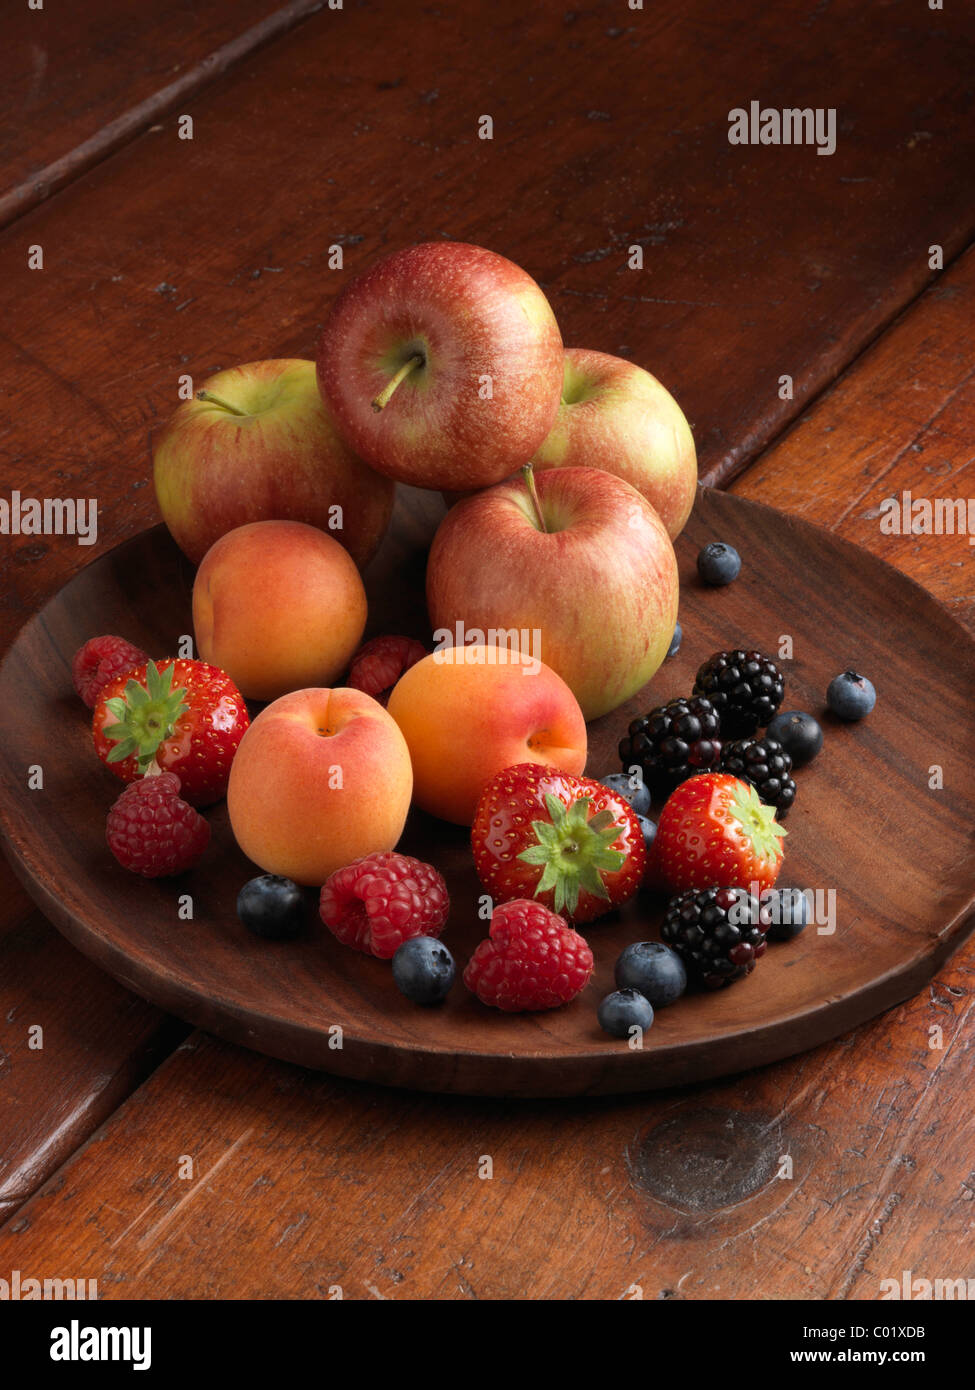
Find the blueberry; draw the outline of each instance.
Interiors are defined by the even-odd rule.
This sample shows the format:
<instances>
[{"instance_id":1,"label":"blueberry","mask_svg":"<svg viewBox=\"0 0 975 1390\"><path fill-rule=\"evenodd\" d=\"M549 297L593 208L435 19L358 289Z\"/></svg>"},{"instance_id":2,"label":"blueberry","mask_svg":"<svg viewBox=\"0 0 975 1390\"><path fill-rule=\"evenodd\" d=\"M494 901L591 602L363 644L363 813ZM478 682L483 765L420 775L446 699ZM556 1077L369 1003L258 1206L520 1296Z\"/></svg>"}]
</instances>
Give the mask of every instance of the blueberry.
<instances>
[{"instance_id":1,"label":"blueberry","mask_svg":"<svg viewBox=\"0 0 975 1390\"><path fill-rule=\"evenodd\" d=\"M653 1007L643 994L635 989L624 989L607 994L599 1005L597 1012L598 1022L605 1032L616 1038L630 1038L633 1027L645 1031L652 1026L654 1017Z\"/></svg>"},{"instance_id":2,"label":"blueberry","mask_svg":"<svg viewBox=\"0 0 975 1390\"><path fill-rule=\"evenodd\" d=\"M771 916L771 923L766 933L769 939L775 941L787 941L799 935L809 923L810 917L809 899L800 888L777 888L768 890L761 897L762 906L769 909Z\"/></svg>"},{"instance_id":3,"label":"blueberry","mask_svg":"<svg viewBox=\"0 0 975 1390\"><path fill-rule=\"evenodd\" d=\"M651 808L651 795L649 789L643 781L638 766L632 774L624 772L614 772L598 779L603 784L625 799L637 815L645 815Z\"/></svg>"},{"instance_id":4,"label":"blueberry","mask_svg":"<svg viewBox=\"0 0 975 1390\"><path fill-rule=\"evenodd\" d=\"M876 702L876 693L873 685L867 678L852 670L847 670L831 680L827 692L827 703L830 710L840 718L850 721L859 720L871 712Z\"/></svg>"},{"instance_id":5,"label":"blueberry","mask_svg":"<svg viewBox=\"0 0 975 1390\"><path fill-rule=\"evenodd\" d=\"M652 848L656 837L657 829L656 823L644 816L637 813L637 818L642 832L646 849L648 854Z\"/></svg>"},{"instance_id":6,"label":"blueberry","mask_svg":"<svg viewBox=\"0 0 975 1390\"><path fill-rule=\"evenodd\" d=\"M670 646L666 654L667 659L674 656L678 653L682 640L682 628L679 621L676 623Z\"/></svg>"},{"instance_id":7,"label":"blueberry","mask_svg":"<svg viewBox=\"0 0 975 1390\"><path fill-rule=\"evenodd\" d=\"M428 1005L439 1003L447 996L455 977L455 962L450 952L437 938L421 935L409 939L402 943L392 957L392 975L397 988L414 1003Z\"/></svg>"},{"instance_id":8,"label":"blueberry","mask_svg":"<svg viewBox=\"0 0 975 1390\"><path fill-rule=\"evenodd\" d=\"M823 730L813 715L801 711L791 710L777 714L768 725L765 735L779 743L790 756L794 767L802 766L812 760L821 750L823 743Z\"/></svg>"},{"instance_id":9,"label":"blueberry","mask_svg":"<svg viewBox=\"0 0 975 1390\"><path fill-rule=\"evenodd\" d=\"M699 575L706 584L713 586L723 586L731 583L737 578L741 568L741 560L737 550L723 542L711 542L698 553L697 566Z\"/></svg>"},{"instance_id":10,"label":"blueberry","mask_svg":"<svg viewBox=\"0 0 975 1390\"><path fill-rule=\"evenodd\" d=\"M618 958L615 967L615 981L622 990L637 989L654 1007L663 1007L673 1002L685 992L687 985L687 976L684 964L677 952L663 943L646 941L633 943L625 948Z\"/></svg>"},{"instance_id":11,"label":"blueberry","mask_svg":"<svg viewBox=\"0 0 975 1390\"><path fill-rule=\"evenodd\" d=\"M298 885L289 879L270 874L257 877L247 882L237 896L237 913L243 925L253 933L266 939L279 940L292 939L302 930L305 919L305 904L302 892Z\"/></svg>"}]
</instances>

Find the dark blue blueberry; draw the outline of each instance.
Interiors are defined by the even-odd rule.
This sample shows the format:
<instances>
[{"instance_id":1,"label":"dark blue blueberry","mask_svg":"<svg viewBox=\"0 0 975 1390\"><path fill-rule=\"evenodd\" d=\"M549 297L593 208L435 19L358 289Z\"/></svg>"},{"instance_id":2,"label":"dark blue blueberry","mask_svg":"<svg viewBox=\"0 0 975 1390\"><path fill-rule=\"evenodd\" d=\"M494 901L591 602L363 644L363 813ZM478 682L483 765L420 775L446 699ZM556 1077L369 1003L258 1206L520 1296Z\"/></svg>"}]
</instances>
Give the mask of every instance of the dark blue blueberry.
<instances>
[{"instance_id":1,"label":"dark blue blueberry","mask_svg":"<svg viewBox=\"0 0 975 1390\"><path fill-rule=\"evenodd\" d=\"M628 1038L632 1036L630 1029L636 1028L645 1031L652 1026L654 1017L653 1007L643 994L635 989L624 989L607 994L599 1005L597 1012L598 1022L605 1032L616 1038Z\"/></svg>"},{"instance_id":2,"label":"dark blue blueberry","mask_svg":"<svg viewBox=\"0 0 975 1390\"><path fill-rule=\"evenodd\" d=\"M762 906L770 911L771 921L766 933L768 938L775 941L787 941L799 935L809 923L810 917L809 899L803 891L797 888L774 888L766 891L762 896Z\"/></svg>"},{"instance_id":3,"label":"dark blue blueberry","mask_svg":"<svg viewBox=\"0 0 975 1390\"><path fill-rule=\"evenodd\" d=\"M304 895L298 885L289 879L270 874L257 877L247 882L237 896L237 911L240 921L253 933L264 938L278 940L291 939L301 932L305 919Z\"/></svg>"},{"instance_id":4,"label":"dark blue blueberry","mask_svg":"<svg viewBox=\"0 0 975 1390\"><path fill-rule=\"evenodd\" d=\"M766 736L778 742L790 756L794 767L802 766L812 760L821 750L823 743L823 730L813 715L801 711L791 710L777 714L767 726Z\"/></svg>"},{"instance_id":5,"label":"dark blue blueberry","mask_svg":"<svg viewBox=\"0 0 975 1390\"><path fill-rule=\"evenodd\" d=\"M640 825L644 840L644 842L648 855L652 848L657 834L657 827L656 823L645 816L637 814L637 819Z\"/></svg>"},{"instance_id":6,"label":"dark blue blueberry","mask_svg":"<svg viewBox=\"0 0 975 1390\"><path fill-rule=\"evenodd\" d=\"M876 702L876 693L873 685L867 678L852 670L847 670L831 680L827 692L827 703L830 710L840 718L850 721L862 719L872 711Z\"/></svg>"},{"instance_id":7,"label":"dark blue blueberry","mask_svg":"<svg viewBox=\"0 0 975 1390\"><path fill-rule=\"evenodd\" d=\"M404 941L392 957L392 972L394 981L399 990L414 1003L428 1005L439 1003L447 996L455 977L455 962L449 950L435 937L417 936Z\"/></svg>"},{"instance_id":8,"label":"dark blue blueberry","mask_svg":"<svg viewBox=\"0 0 975 1390\"><path fill-rule=\"evenodd\" d=\"M676 623L671 643L666 655L669 658L675 656L678 652L680 648L682 640L682 628L679 621Z\"/></svg>"},{"instance_id":9,"label":"dark blue blueberry","mask_svg":"<svg viewBox=\"0 0 975 1390\"><path fill-rule=\"evenodd\" d=\"M599 781L627 801L636 814L643 815L650 810L651 802L650 790L639 775L639 768L634 775L624 772L614 772L600 778Z\"/></svg>"},{"instance_id":10,"label":"dark blue blueberry","mask_svg":"<svg viewBox=\"0 0 975 1390\"><path fill-rule=\"evenodd\" d=\"M711 542L698 553L697 566L699 575L706 584L713 586L723 586L731 583L737 578L741 568L741 560L737 550L723 542Z\"/></svg>"},{"instance_id":11,"label":"dark blue blueberry","mask_svg":"<svg viewBox=\"0 0 975 1390\"><path fill-rule=\"evenodd\" d=\"M615 981L622 990L638 990L655 1007L663 1007L672 1003L685 992L687 985L687 973L682 959L671 947L659 942L635 942L625 948L618 958L615 967Z\"/></svg>"}]
</instances>

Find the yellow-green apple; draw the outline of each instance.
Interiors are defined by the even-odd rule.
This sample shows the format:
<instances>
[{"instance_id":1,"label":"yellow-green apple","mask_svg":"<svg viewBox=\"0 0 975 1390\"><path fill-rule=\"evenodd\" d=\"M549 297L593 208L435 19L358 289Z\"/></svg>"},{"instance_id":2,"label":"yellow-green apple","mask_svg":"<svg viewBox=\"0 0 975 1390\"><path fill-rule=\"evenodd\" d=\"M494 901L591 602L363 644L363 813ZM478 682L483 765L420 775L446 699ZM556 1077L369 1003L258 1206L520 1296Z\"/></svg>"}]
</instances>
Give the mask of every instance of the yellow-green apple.
<instances>
[{"instance_id":1,"label":"yellow-green apple","mask_svg":"<svg viewBox=\"0 0 975 1390\"><path fill-rule=\"evenodd\" d=\"M566 349L561 404L555 424L533 458L536 472L559 467L593 467L614 473L635 487L658 512L673 540L680 534L694 504L697 482L697 461L693 437L686 419L675 399L653 375L627 360L589 349Z\"/></svg>"},{"instance_id":2,"label":"yellow-green apple","mask_svg":"<svg viewBox=\"0 0 975 1390\"><path fill-rule=\"evenodd\" d=\"M447 513L435 535L427 566L427 605L436 640L440 631L469 630L513 633L568 684L588 720L617 707L649 681L666 655L674 631L678 602L678 571L672 543L658 514L639 492L621 478L598 469L560 468L534 475L529 465L522 476L464 498Z\"/></svg>"},{"instance_id":3,"label":"yellow-green apple","mask_svg":"<svg viewBox=\"0 0 975 1390\"><path fill-rule=\"evenodd\" d=\"M345 671L360 642L367 617L367 600L362 580L351 556L333 537L314 527L295 521L254 522L226 533L206 553L195 577L192 605L196 644L201 658L227 671L246 697L266 701L308 686L325 686Z\"/></svg>"},{"instance_id":4,"label":"yellow-green apple","mask_svg":"<svg viewBox=\"0 0 975 1390\"><path fill-rule=\"evenodd\" d=\"M555 317L542 290L524 270L503 256L474 245L444 242L420 244L392 254L352 281L338 296L325 320L318 353L318 382L324 401L351 448L373 468L397 480L428 488L471 490L499 481L531 458L555 422L562 385L562 341Z\"/></svg>"},{"instance_id":5,"label":"yellow-green apple","mask_svg":"<svg viewBox=\"0 0 975 1390\"><path fill-rule=\"evenodd\" d=\"M470 825L485 782L512 764L530 762L578 774L585 768L588 735L580 707L566 683L542 662L502 644L483 642L469 645L443 645L405 672L393 689L387 708L403 732L410 751L414 778L414 800L424 811L452 822Z\"/></svg>"},{"instance_id":6,"label":"yellow-green apple","mask_svg":"<svg viewBox=\"0 0 975 1390\"><path fill-rule=\"evenodd\" d=\"M358 459L336 431L317 389L315 363L300 359L270 359L224 370L207 379L195 398L179 405L155 443L153 453L154 483L160 511L175 540L190 560L197 564L212 544L228 531L246 523L270 519L290 519L321 527L343 544L361 568L369 561L387 529L393 505L394 484Z\"/></svg>"},{"instance_id":7,"label":"yellow-green apple","mask_svg":"<svg viewBox=\"0 0 975 1390\"><path fill-rule=\"evenodd\" d=\"M362 692L346 688L308 688L286 695L267 706L253 721L239 745L231 767L227 798L229 818L236 839L244 854L266 872L284 876L304 885L321 886L331 873L365 854L393 849L402 833L411 800L412 772L408 749L398 726L378 702Z\"/></svg>"}]
</instances>

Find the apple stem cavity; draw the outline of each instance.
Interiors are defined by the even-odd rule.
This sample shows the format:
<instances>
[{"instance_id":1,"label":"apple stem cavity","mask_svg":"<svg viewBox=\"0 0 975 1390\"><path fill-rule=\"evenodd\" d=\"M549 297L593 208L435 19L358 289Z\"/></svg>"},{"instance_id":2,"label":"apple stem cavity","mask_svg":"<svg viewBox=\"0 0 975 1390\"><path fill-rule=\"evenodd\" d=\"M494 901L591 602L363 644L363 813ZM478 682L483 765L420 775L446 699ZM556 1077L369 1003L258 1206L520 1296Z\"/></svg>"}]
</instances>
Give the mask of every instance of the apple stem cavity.
<instances>
[{"instance_id":1,"label":"apple stem cavity","mask_svg":"<svg viewBox=\"0 0 975 1390\"><path fill-rule=\"evenodd\" d=\"M523 466L521 471L529 493L534 509L539 529L544 533L548 534L548 529L545 523L534 475L533 465L529 463Z\"/></svg>"},{"instance_id":2,"label":"apple stem cavity","mask_svg":"<svg viewBox=\"0 0 975 1390\"><path fill-rule=\"evenodd\" d=\"M383 389L371 402L372 408L377 413L381 412L389 402L399 385L416 367L424 365L425 360L422 354L418 353L409 358L398 370Z\"/></svg>"},{"instance_id":3,"label":"apple stem cavity","mask_svg":"<svg viewBox=\"0 0 975 1390\"><path fill-rule=\"evenodd\" d=\"M248 412L240 409L205 389L200 389L197 393L197 399L207 402L215 404L232 414L241 417L246 416Z\"/></svg>"}]
</instances>

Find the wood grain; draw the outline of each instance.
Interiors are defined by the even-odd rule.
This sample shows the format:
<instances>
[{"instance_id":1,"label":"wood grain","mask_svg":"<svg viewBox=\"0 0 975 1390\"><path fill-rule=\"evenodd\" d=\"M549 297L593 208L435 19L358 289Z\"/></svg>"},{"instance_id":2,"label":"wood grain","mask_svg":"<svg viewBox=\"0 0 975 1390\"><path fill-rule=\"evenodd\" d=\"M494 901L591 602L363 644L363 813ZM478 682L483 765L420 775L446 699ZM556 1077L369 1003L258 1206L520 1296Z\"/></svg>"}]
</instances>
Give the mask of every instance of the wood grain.
<instances>
[{"instance_id":1,"label":"wood grain","mask_svg":"<svg viewBox=\"0 0 975 1390\"><path fill-rule=\"evenodd\" d=\"M807 1056L726 1082L660 1097L538 1102L433 1098L319 1077L194 1034L52 1182L0 1231L0 1269L51 1270L97 1279L101 1298L325 1298L378 1299L620 1299L641 1290L644 1299L877 1299L884 1277L971 1277L972 1125L970 1110L957 1102L970 1086L973 971L970 963L952 965L934 985L895 1013ZM929 1048L932 1026L942 1028L942 1048Z\"/></svg>"},{"instance_id":2,"label":"wood grain","mask_svg":"<svg viewBox=\"0 0 975 1390\"><path fill-rule=\"evenodd\" d=\"M589 930L597 971L589 991L563 1010L526 1017L485 1009L460 984L440 1010L418 1010L397 994L385 965L343 947L322 927L309 893L309 931L295 942L269 944L248 936L236 918L237 891L255 871L236 847L222 804L212 811L213 844L199 867L178 882L146 882L118 868L104 846L104 817L119 784L95 762L88 717L72 693L70 656L91 633L92 616L159 657L173 650L177 635L190 631L191 573L163 527L149 532L85 570L29 623L0 668L0 705L19 711L14 729L0 732L0 818L13 865L42 908L73 942L122 982L193 1023L273 1056L357 1078L438 1091L500 1095L561 1096L650 1089L721 1075L789 1055L836 1035L919 990L975 925L975 732L966 718L975 681L975 644L921 588L825 532L720 493L705 492L678 544L684 641L680 654L623 707L590 724L588 770L595 776L619 767L616 746L631 719L692 686L697 666L724 645L778 652L782 633L793 642L793 658L784 663L789 705L821 711L829 678L854 662L876 672L881 697L870 719L857 727L826 720L827 746L803 777L789 823L783 881L817 892L818 924L787 948L773 950L747 983L718 994L696 993L660 1014L642 1051L608 1040L595 1023L595 1003L612 988L613 964L625 944L656 935L662 903L637 901ZM367 575L371 630L424 633L423 558L442 505L437 495L413 493ZM444 937L462 967L487 931L477 912L480 893L466 831L414 813L400 848L441 869L453 904ZM743 575L725 591L707 588L696 577L695 556L708 540L730 534L747 557ZM928 768L934 763L954 770L949 789L931 791ZM942 711L937 726L918 738L918 705ZM44 767L44 791L26 790L26 766ZM193 920L180 921L182 894L193 902ZM938 664L945 648L954 654L949 669ZM388 610L389 594L409 612Z\"/></svg>"},{"instance_id":3,"label":"wood grain","mask_svg":"<svg viewBox=\"0 0 975 1390\"><path fill-rule=\"evenodd\" d=\"M0 236L4 306L0 381L7 405L1 444L21 487L99 496L101 549L145 527L156 515L149 480L149 434L175 407L178 376L279 353L310 354L327 301L347 277L388 249L422 238L455 237L484 243L524 263L549 291L568 342L628 355L651 368L674 391L695 427L703 471L711 481L737 469L856 354L929 279L927 247L936 241L954 256L975 228L975 192L957 173L974 155L971 37L961 11L847 3L797 19L790 10L739 0L719 14L711 3L623 12L615 0L565 12L508 1L423 14L387 1L316 13L296 31L220 78L190 103L195 139L182 141L169 117ZM770 106L810 102L839 110L837 153L820 158L812 147L729 146L727 113L759 91ZM0 559L0 586L7 604L25 616L89 555L41 541ZM627 247L639 244L646 255L642 272L626 269ZM329 271L327 247L344 244L345 270ZM478 119L485 112L495 120L494 140L477 139ZM44 271L26 268L30 245L45 247ZM794 378L795 399L778 397L782 374Z\"/></svg>"},{"instance_id":4,"label":"wood grain","mask_svg":"<svg viewBox=\"0 0 975 1390\"><path fill-rule=\"evenodd\" d=\"M79 1147L186 1033L186 1028L130 993L74 951L35 910L5 862L0 860L0 1060L0 1220L6 1219Z\"/></svg>"},{"instance_id":5,"label":"wood grain","mask_svg":"<svg viewBox=\"0 0 975 1390\"><path fill-rule=\"evenodd\" d=\"M494 5L486 22L468 7L445 39L433 15L404 35L406 19L363 8L328 58L324 17L303 47L285 40L237 84L221 78L191 110L207 114L207 141L173 154L173 129L144 138L9 231L4 242L5 416L0 435L8 484L39 495L98 494L103 503L100 550L152 521L146 433L169 410L175 373L192 354L194 369L311 345L305 324L328 296L321 245L361 235L346 263L433 230L499 245L544 277L569 337L646 361L685 403L711 476L738 466L791 418L774 393L781 371L794 371L799 406L834 375L923 283L932 239L957 252L971 223L968 187L957 171L971 163L971 55L962 12L835 4L808 12L735 4L716 17L703 5L640 14L605 5L548 17ZM483 1231L475 1252L488 1289L518 1288L547 1268L550 1289L586 1287L586 1274L559 1282L557 1267L579 1247L596 1268L608 1247L635 1251L664 1296L675 1289L690 1250L697 1270L682 1286L821 1296L820 1267L839 1294L875 1296L877 1262L966 1273L971 1139L966 1107L971 1046L962 1032L941 1062L924 1047L928 1002L923 996L839 1046L703 1095L775 1116L783 1108L832 1142L801 1191L813 1194L796 1219L788 1201L773 1221L750 1205L676 1225L668 1208L645 1220L608 1187L589 1242L586 1223L558 1226L549 1197L536 1245L532 1214ZM382 1251L390 1191L415 1178L402 1210L441 1168L456 1103L416 1100L414 1129L392 1121L357 1167L355 1130L411 1098L323 1082L296 1127L273 1113L299 1074L266 1063L276 1080L260 1090L276 1182L274 1212L244 1191L236 1228L221 1232L222 1269L199 1257L230 1208L207 1206L199 1227L174 1220L172 1288L258 1288L282 1214L313 1230L365 1277ZM56 1208L64 1229L31 1210L40 1255L90 1248L90 1214L110 1203L138 1215L152 1174L171 1173L164 1125L177 1109L209 1143L208 1087L219 1075L224 1118L255 1083L253 1058L221 1046L221 1065L152 1084L156 1130L140 1136L124 1110L109 1134L125 1133L126 1162L115 1169L108 1135L85 1174L84 1200ZM520 1162L547 1194L546 1164L563 1187L556 1204L578 1214L611 1149L616 1104L561 1108L559 1132L519 1115ZM743 150L733 166L723 136L726 111L758 92L767 104L837 104L849 127L829 160L805 150ZM1 642L90 554L63 541L4 541L0 559ZM299 1139L328 1095L345 1149L345 1173L328 1189L350 1220L338 1228L324 1205L302 1206L309 1153ZM442 1270L437 1288L454 1289L452 1207L438 1219L437 1186L416 1206L426 1223L419 1270ZM972 994L968 951L936 982L931 1017L961 1022ZM636 227L647 251L649 289L638 302L617 296L618 259ZM21 271L36 228L56 251L57 282L29 285ZM899 562L964 600L967 589L925 549ZM491 151L471 148L471 121L500 104L506 113ZM809 485L839 514L847 486L812 468ZM914 351L948 359L935 322ZM311 1254L293 1283L309 1290L322 1257ZM421 1147L416 1168L393 1141L398 1130ZM375 42L377 12L395 42ZM67 1000L72 984L66 953L60 981ZM551 1253L538 1248L553 1230L560 1237ZM104 1042L83 1058L96 1071Z\"/></svg>"},{"instance_id":6,"label":"wood grain","mask_svg":"<svg viewBox=\"0 0 975 1390\"><path fill-rule=\"evenodd\" d=\"M918 580L971 626L975 626L975 500L970 504L975 453L975 249L927 291L915 307L884 336L842 380L807 413L775 448L764 454L732 490L738 495L760 499L816 522L870 550ZM952 532L886 534L881 503L893 496L903 507L905 492L919 502L939 500L965 502L963 529L955 513ZM924 526L923 511L913 519Z\"/></svg>"},{"instance_id":7,"label":"wood grain","mask_svg":"<svg viewBox=\"0 0 975 1390\"><path fill-rule=\"evenodd\" d=\"M187 0L171 3L143 0L136 8L122 0L99 0L99 4L29 8L26 2L5 15L3 36L7 79L0 94L0 227L5 225L108 156L192 97L209 81L319 7L323 0L295 0L278 7L273 0L218 0L201 7Z\"/></svg>"}]
</instances>

